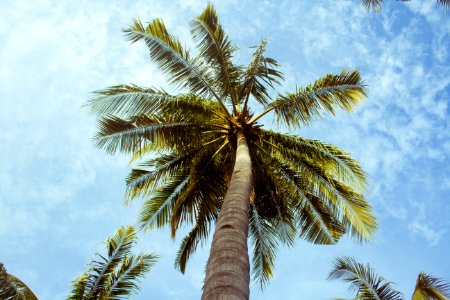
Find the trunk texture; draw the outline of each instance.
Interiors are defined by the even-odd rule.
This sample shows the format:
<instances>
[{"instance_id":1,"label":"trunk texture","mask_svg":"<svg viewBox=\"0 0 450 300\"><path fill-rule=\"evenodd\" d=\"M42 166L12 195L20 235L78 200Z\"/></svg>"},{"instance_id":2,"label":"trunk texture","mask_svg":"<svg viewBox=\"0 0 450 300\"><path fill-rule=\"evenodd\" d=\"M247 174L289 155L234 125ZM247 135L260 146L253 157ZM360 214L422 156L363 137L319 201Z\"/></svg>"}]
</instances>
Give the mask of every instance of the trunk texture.
<instances>
[{"instance_id":1,"label":"trunk texture","mask_svg":"<svg viewBox=\"0 0 450 300\"><path fill-rule=\"evenodd\" d=\"M216 225L207 266L206 275L203 292L202 300L245 300L249 299L249 283L250 279L249 272L250 269L247 242L249 221L249 206L253 180L252 175L252 166L247 142L243 133L239 132L237 135L237 145L236 158L232 176L230 182Z\"/></svg>"}]
</instances>

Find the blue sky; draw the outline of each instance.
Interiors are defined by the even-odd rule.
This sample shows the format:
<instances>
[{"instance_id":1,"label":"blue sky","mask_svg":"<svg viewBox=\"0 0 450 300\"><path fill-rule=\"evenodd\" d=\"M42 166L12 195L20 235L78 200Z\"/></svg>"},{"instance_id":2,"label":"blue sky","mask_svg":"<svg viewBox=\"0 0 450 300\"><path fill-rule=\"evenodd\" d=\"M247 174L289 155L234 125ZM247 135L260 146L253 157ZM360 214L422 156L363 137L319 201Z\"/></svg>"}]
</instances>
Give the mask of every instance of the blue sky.
<instances>
[{"instance_id":1,"label":"blue sky","mask_svg":"<svg viewBox=\"0 0 450 300\"><path fill-rule=\"evenodd\" d=\"M366 12L356 0L286 1L214 1L223 25L240 49L236 61L245 62L251 53L248 47L256 45L262 37L268 40L267 52L282 64L286 80L281 90L293 91L296 85L305 85L327 73L336 73L346 68L360 69L370 92L369 97L353 114L338 113L335 118L325 118L296 133L340 146L360 161L371 177L367 198L374 208L379 224L375 241L360 246L345 238L337 246L313 246L299 240L293 248L282 248L278 253L274 280L261 293L255 285L251 292L252 299L328 299L338 296L351 296L344 283L325 280L334 258L341 255L353 255L361 262L368 262L410 298L418 272L425 271L450 280L450 198L450 67L450 13L436 7L434 0L388 1L379 15ZM16 0L0 2L0 94L0 259L10 272L27 282L42 299L63 299L69 292L71 280L80 274L95 252L102 251L102 242L120 226L134 223L140 205L138 201L127 207L122 204L126 176L130 168L126 156L110 156L93 146L92 139L96 129L95 121L82 106L94 90L121 83L168 87L164 77L148 59L148 53L143 44L128 45L121 32L135 16L146 22L161 16L170 30L189 46L193 45L189 33L188 21L202 11L207 2L194 0L166 1L87 1ZM209 242L189 261L186 274L182 275L173 268L173 261L182 234L173 242L166 231L154 231L142 235L138 249L158 253L162 258L142 284L142 292L134 299L199 299L204 269L209 250Z\"/></svg>"}]
</instances>

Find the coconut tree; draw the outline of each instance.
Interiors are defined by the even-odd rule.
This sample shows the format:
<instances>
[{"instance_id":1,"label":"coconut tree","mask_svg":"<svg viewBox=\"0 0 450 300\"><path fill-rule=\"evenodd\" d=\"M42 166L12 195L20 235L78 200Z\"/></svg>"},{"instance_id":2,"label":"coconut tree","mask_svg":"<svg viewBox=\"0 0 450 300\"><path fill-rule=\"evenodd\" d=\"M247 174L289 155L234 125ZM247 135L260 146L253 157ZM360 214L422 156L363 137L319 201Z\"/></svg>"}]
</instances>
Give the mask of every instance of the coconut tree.
<instances>
[{"instance_id":1,"label":"coconut tree","mask_svg":"<svg viewBox=\"0 0 450 300\"><path fill-rule=\"evenodd\" d=\"M341 279L349 283L350 283L350 289L356 292L355 300L400 300L404 298L401 293L394 289L393 284L387 281L384 277L377 275L373 268L371 268L369 264L365 265L357 262L353 257L340 257L335 260L333 268L328 277L328 279Z\"/></svg>"},{"instance_id":2,"label":"coconut tree","mask_svg":"<svg viewBox=\"0 0 450 300\"><path fill-rule=\"evenodd\" d=\"M361 0L361 2L367 10L371 10L371 9L375 12L379 12L384 1L385 0ZM450 0L436 0L437 5L439 5L447 9L449 9L450 7ZM412 0L396 0L399 1L404 2L408 2Z\"/></svg>"},{"instance_id":3,"label":"coconut tree","mask_svg":"<svg viewBox=\"0 0 450 300\"><path fill-rule=\"evenodd\" d=\"M418 276L416 283L415 289L411 300L446 300L450 299L450 284L445 282L441 279L433 276L429 274L423 273L421 272Z\"/></svg>"},{"instance_id":4,"label":"coconut tree","mask_svg":"<svg viewBox=\"0 0 450 300\"><path fill-rule=\"evenodd\" d=\"M403 295L394 288L392 283L388 282L384 277L377 275L373 268L368 264L364 265L357 262L353 257L340 257L335 260L334 266L327 279L341 279L349 283L352 290L356 292L355 300L399 300L404 299ZM421 272L418 276L412 300L448 300L450 296L450 284L446 283L441 279Z\"/></svg>"},{"instance_id":5,"label":"coconut tree","mask_svg":"<svg viewBox=\"0 0 450 300\"><path fill-rule=\"evenodd\" d=\"M0 262L0 299L9 300L36 300L38 299L31 289L24 283L18 278L11 274L7 273L3 263Z\"/></svg>"},{"instance_id":6,"label":"coconut tree","mask_svg":"<svg viewBox=\"0 0 450 300\"><path fill-rule=\"evenodd\" d=\"M167 29L161 19L156 19L145 26L137 19L124 32L130 42L143 41L150 51L150 57L168 78L170 83L182 91L176 95L160 88L142 87L131 84L114 86L97 91L88 105L92 113L99 117L99 130L95 138L96 145L112 154L119 151L131 154L133 161L140 161L127 178L126 201L144 198L139 220L142 229L169 226L173 238L180 227L192 225L191 230L181 243L174 265L183 272L189 258L198 246L206 241L211 227L215 222L215 227L203 291L203 299L248 299L250 277L247 241L249 237L253 247L253 279L263 286L272 275L276 249L280 242L291 246L297 236L316 244L335 244L343 234L348 233L358 241L370 239L376 227L376 222L369 205L362 194L366 184L366 176L359 163L343 150L325 143L267 129L262 124L263 117L273 117L279 127L294 130L308 125L325 114L334 114L338 107L350 112L366 95L365 86L358 71L345 70L337 74L328 74L305 87L298 87L292 92L274 94L273 89L284 80L277 61L265 55L266 41L262 40L255 48L250 63L245 66L237 65L232 61L237 47L233 45L219 21L214 8L210 5L190 23L192 35L200 53L194 57Z\"/></svg>"},{"instance_id":7,"label":"coconut tree","mask_svg":"<svg viewBox=\"0 0 450 300\"><path fill-rule=\"evenodd\" d=\"M106 241L107 256L96 253L97 258L90 263L88 270L73 281L71 295L66 299L81 300L95 300L99 299L106 300L123 299L137 292L139 288L137 284L140 278L150 271L157 258L154 254L142 254L135 255L131 253L132 248L136 242L137 236L132 226L119 228L115 234Z\"/></svg>"}]
</instances>

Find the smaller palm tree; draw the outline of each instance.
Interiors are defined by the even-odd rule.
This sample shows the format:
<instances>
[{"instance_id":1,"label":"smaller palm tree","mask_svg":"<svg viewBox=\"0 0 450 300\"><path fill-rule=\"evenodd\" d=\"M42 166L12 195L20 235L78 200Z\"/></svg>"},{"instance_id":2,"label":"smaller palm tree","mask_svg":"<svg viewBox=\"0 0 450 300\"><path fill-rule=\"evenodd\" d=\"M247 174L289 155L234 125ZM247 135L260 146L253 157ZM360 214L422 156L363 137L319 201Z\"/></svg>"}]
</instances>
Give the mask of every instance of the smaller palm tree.
<instances>
[{"instance_id":1,"label":"smaller palm tree","mask_svg":"<svg viewBox=\"0 0 450 300\"><path fill-rule=\"evenodd\" d=\"M418 276L416 283L415 290L413 295L412 300L448 300L450 297L450 283L445 283L442 279L433 277L432 275L426 274L421 272Z\"/></svg>"},{"instance_id":2,"label":"smaller palm tree","mask_svg":"<svg viewBox=\"0 0 450 300\"><path fill-rule=\"evenodd\" d=\"M374 270L369 264L365 265L358 263L353 257L340 257L335 260L334 266L327 279L341 279L350 283L350 288L358 293L353 300L400 300L404 299L402 294L393 288L393 284L389 282L383 277L376 274ZM450 284L446 283L441 279L425 273L420 273L418 277L413 295L411 300L448 300L450 297Z\"/></svg>"},{"instance_id":3,"label":"smaller palm tree","mask_svg":"<svg viewBox=\"0 0 450 300\"><path fill-rule=\"evenodd\" d=\"M106 257L98 253L95 255L98 257L89 264L89 269L73 281L71 293L67 300L108 300L123 299L137 292L139 288L137 284L140 278L150 271L151 268L157 260L157 256L153 254L146 254L132 255L131 250L137 241L137 236L133 227L120 227L115 234L106 241L107 256Z\"/></svg>"},{"instance_id":4,"label":"smaller palm tree","mask_svg":"<svg viewBox=\"0 0 450 300\"><path fill-rule=\"evenodd\" d=\"M353 257L340 257L335 260L334 266L327 279L341 279L350 283L350 287L352 290L357 292L355 300L402 300L402 294L394 289L392 283L387 281L385 278L376 274L369 264L365 265L358 263Z\"/></svg>"},{"instance_id":5,"label":"smaller palm tree","mask_svg":"<svg viewBox=\"0 0 450 300\"><path fill-rule=\"evenodd\" d=\"M0 299L5 300L38 300L38 299L31 289L24 283L19 279L13 275L8 273L7 272L3 264L0 261Z\"/></svg>"},{"instance_id":6,"label":"smaller palm tree","mask_svg":"<svg viewBox=\"0 0 450 300\"><path fill-rule=\"evenodd\" d=\"M382 3L385 1L383 0L361 0L361 2L366 9L368 10L372 10L375 12L379 12L381 9ZM437 4L447 9L450 9L450 0L437 0ZM398 0L396 1L407 2L411 0L409 0Z\"/></svg>"}]
</instances>

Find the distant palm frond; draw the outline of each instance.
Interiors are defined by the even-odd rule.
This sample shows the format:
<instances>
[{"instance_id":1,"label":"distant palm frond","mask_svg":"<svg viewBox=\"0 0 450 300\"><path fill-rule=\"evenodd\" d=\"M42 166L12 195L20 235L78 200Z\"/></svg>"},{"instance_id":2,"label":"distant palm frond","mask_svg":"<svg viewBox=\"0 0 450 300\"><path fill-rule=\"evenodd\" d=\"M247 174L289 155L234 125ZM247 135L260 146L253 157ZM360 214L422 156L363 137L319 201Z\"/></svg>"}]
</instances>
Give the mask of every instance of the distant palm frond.
<instances>
[{"instance_id":1,"label":"distant palm frond","mask_svg":"<svg viewBox=\"0 0 450 300\"><path fill-rule=\"evenodd\" d=\"M0 261L0 299L7 300L37 300L38 298L28 286L19 279L13 275L8 273L7 272L3 264Z\"/></svg>"},{"instance_id":2,"label":"distant palm frond","mask_svg":"<svg viewBox=\"0 0 450 300\"><path fill-rule=\"evenodd\" d=\"M443 281L443 279L437 278L431 275L423 273L420 273L418 276L415 289L412 300L448 300L450 297L450 284Z\"/></svg>"},{"instance_id":3,"label":"distant palm frond","mask_svg":"<svg viewBox=\"0 0 450 300\"><path fill-rule=\"evenodd\" d=\"M89 269L73 281L71 293L67 300L92 300L103 299L108 300L123 299L135 293L139 290L137 283L139 279L149 272L151 268L157 260L157 256L153 254L143 254L135 255L131 254L131 249L135 245L137 237L132 226L119 228L115 235L109 238L106 243L107 255L96 254L97 258L89 264Z\"/></svg>"},{"instance_id":4,"label":"distant palm frond","mask_svg":"<svg viewBox=\"0 0 450 300\"><path fill-rule=\"evenodd\" d=\"M348 257L340 257L335 260L333 269L329 274L328 279L341 279L351 284L349 288L357 293L356 299L367 300L402 300L402 294L394 289L391 283L381 276L377 275L370 265L364 265L357 262L354 258Z\"/></svg>"},{"instance_id":5,"label":"distant palm frond","mask_svg":"<svg viewBox=\"0 0 450 300\"><path fill-rule=\"evenodd\" d=\"M380 12L381 10L382 5L384 1L385 0L361 0L362 5L369 11L372 10L375 12ZM450 0L436 0L437 5L441 6L446 9L450 9ZM396 0L402 2L408 2L412 0L410 0Z\"/></svg>"}]
</instances>

